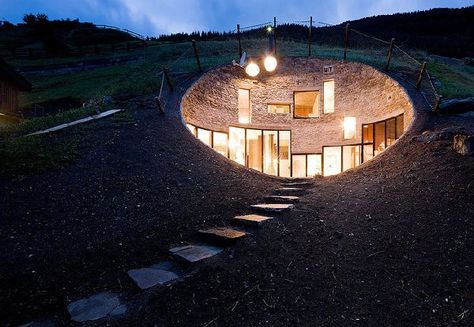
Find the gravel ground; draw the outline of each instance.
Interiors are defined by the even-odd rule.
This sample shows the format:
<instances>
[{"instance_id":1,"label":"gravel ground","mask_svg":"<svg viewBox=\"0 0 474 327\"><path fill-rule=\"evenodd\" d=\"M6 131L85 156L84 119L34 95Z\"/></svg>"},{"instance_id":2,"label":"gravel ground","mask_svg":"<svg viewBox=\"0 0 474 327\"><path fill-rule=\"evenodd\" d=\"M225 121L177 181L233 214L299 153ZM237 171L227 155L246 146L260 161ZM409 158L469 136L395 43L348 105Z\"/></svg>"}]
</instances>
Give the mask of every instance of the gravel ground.
<instances>
[{"instance_id":1,"label":"gravel ground","mask_svg":"<svg viewBox=\"0 0 474 327\"><path fill-rule=\"evenodd\" d=\"M143 103L129 110L134 120L118 124L110 120L95 123L97 130L83 139L80 159L70 166L18 181L2 180L0 190L2 208L0 286L0 324L17 324L43 318L54 319L60 324L68 324L67 303L105 290L122 291L131 299L129 313L121 319L107 321L113 325L224 325L228 326L259 325L356 325L367 326L390 325L472 325L473 303L474 168L474 157L464 157L451 150L451 141L419 142L412 139L423 131L461 126L473 132L474 118L420 114L411 132L377 158L353 171L334 177L315 180L315 185L295 210L268 224L222 254L196 266L191 275L178 283L141 293L126 275L126 270L150 265L168 257L167 250L171 245L196 241L195 231L202 226L225 226L234 215L247 213L250 204L256 203L280 184L281 179L269 177L231 163L196 140L180 123L176 112L181 89L168 103L169 114L163 116ZM62 137L75 130L69 130L56 135ZM421 106L418 98L414 96L415 105Z\"/></svg>"}]
</instances>

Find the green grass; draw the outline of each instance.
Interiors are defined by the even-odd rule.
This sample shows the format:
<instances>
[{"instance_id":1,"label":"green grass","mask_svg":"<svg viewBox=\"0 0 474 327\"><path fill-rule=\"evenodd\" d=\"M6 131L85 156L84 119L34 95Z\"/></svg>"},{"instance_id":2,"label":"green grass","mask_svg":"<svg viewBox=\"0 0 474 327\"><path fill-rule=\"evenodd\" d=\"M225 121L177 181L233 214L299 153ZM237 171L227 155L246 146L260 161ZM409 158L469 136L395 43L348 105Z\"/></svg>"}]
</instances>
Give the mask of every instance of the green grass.
<instances>
[{"instance_id":1,"label":"green grass","mask_svg":"<svg viewBox=\"0 0 474 327\"><path fill-rule=\"evenodd\" d=\"M438 90L441 95L446 98L460 98L474 96L474 67L465 65L460 66L456 65L451 65L433 60L433 61L428 62L428 71L439 81Z\"/></svg>"},{"instance_id":2,"label":"green grass","mask_svg":"<svg viewBox=\"0 0 474 327\"><path fill-rule=\"evenodd\" d=\"M29 78L33 85L33 91L22 95L21 106L30 106L38 103L65 98L73 98L83 101L93 98L99 99L106 95L125 95L136 96L157 93L161 84L160 72L162 67L169 67L171 72L195 72L197 68L191 43L182 43L148 48L145 61L61 75L39 76ZM85 117L95 112L93 108L80 108L50 116L26 120L16 124L0 121L0 174L20 176L59 167L73 160L77 153L77 139L52 141L50 136L36 137L17 137L39 130ZM438 91L446 98L474 96L474 68L466 66L455 60L440 60L421 52L415 52L418 62L427 61L430 74L437 80ZM207 69L237 59L238 44L236 41L209 41L197 43L203 69ZM350 49L348 53L349 60L365 63L382 68L386 59L386 49ZM282 56L307 56L307 47L306 43L281 40L277 45L278 54ZM394 55L391 64L391 69L404 71L415 77L420 67L417 62L399 53ZM343 49L339 47L313 46L313 55L318 57L342 59ZM243 39L243 49L251 49L248 55L257 56L263 54L267 45L266 40ZM112 121L117 124L127 123L133 120L126 112L112 117ZM37 64L42 62L31 61L30 64Z\"/></svg>"},{"instance_id":3,"label":"green grass","mask_svg":"<svg viewBox=\"0 0 474 327\"><path fill-rule=\"evenodd\" d=\"M64 123L73 121L90 115L95 114L95 110L90 107L85 107L71 110L59 113L55 115L48 116L24 120L16 124L11 124L0 126L0 140L3 139L21 136L37 131L58 125Z\"/></svg>"},{"instance_id":4,"label":"green grass","mask_svg":"<svg viewBox=\"0 0 474 327\"><path fill-rule=\"evenodd\" d=\"M58 169L69 163L73 162L77 155L77 150L79 143L78 139L67 140L51 142L47 136L35 136L31 137L20 137L3 139L0 143L0 156L3 160L0 160L0 176L15 179L21 179L29 175L52 169Z\"/></svg>"}]
</instances>

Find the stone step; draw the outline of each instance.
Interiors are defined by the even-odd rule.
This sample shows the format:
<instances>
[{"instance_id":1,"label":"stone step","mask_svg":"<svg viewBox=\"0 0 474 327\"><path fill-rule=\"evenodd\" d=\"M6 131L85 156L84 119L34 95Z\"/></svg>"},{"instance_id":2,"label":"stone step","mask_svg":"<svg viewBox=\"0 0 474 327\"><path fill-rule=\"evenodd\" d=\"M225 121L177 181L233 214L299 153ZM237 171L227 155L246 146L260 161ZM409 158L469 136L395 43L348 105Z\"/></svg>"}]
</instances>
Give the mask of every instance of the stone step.
<instances>
[{"instance_id":1,"label":"stone step","mask_svg":"<svg viewBox=\"0 0 474 327\"><path fill-rule=\"evenodd\" d=\"M209 258L218 254L224 250L219 247L212 246L206 245L188 245L186 246L176 247L169 249L170 252L182 258L191 263L200 261L204 259Z\"/></svg>"},{"instance_id":2,"label":"stone step","mask_svg":"<svg viewBox=\"0 0 474 327\"><path fill-rule=\"evenodd\" d=\"M274 193L278 194L279 195L302 195L306 193L306 190L302 188L288 187L281 187L283 188L276 189Z\"/></svg>"},{"instance_id":3,"label":"stone step","mask_svg":"<svg viewBox=\"0 0 474 327\"><path fill-rule=\"evenodd\" d=\"M284 203L272 203L268 204L261 204L251 205L251 208L255 210L268 213L272 213L276 214L284 212L294 208L294 204Z\"/></svg>"},{"instance_id":4,"label":"stone step","mask_svg":"<svg viewBox=\"0 0 474 327\"><path fill-rule=\"evenodd\" d=\"M162 285L167 283L178 278L178 274L174 272L169 270L172 266L168 267L163 264L157 264L150 267L138 269L133 269L128 271L127 274L134 280L138 287L142 289L146 289L158 285Z\"/></svg>"},{"instance_id":5,"label":"stone step","mask_svg":"<svg viewBox=\"0 0 474 327\"><path fill-rule=\"evenodd\" d=\"M241 224L253 227L258 227L262 225L265 222L273 219L273 217L264 216L255 214L251 214L247 215L235 216L232 220L234 223Z\"/></svg>"},{"instance_id":6,"label":"stone step","mask_svg":"<svg viewBox=\"0 0 474 327\"><path fill-rule=\"evenodd\" d=\"M287 187L291 187L289 188L296 187L301 187L299 188L306 187L310 187L314 186L313 182L305 181L298 182L296 181L294 182L286 182L282 183L282 186L286 188Z\"/></svg>"},{"instance_id":7,"label":"stone step","mask_svg":"<svg viewBox=\"0 0 474 327\"><path fill-rule=\"evenodd\" d=\"M236 241L236 240L246 236L247 235L245 232L237 230L232 228L226 227L214 227L212 228L199 230L198 232L200 236L210 241L221 243L231 243Z\"/></svg>"},{"instance_id":8,"label":"stone step","mask_svg":"<svg viewBox=\"0 0 474 327\"><path fill-rule=\"evenodd\" d=\"M112 315L112 317L121 315L125 313L127 309L125 305L121 303L119 294L107 292L102 292L94 295L88 298L81 299L77 301L70 303L67 308L72 320L78 322L92 321L104 318Z\"/></svg>"},{"instance_id":9,"label":"stone step","mask_svg":"<svg viewBox=\"0 0 474 327\"><path fill-rule=\"evenodd\" d=\"M298 203L299 201L299 197L297 196L289 196L273 195L269 195L271 196L266 196L263 198L267 201L269 201L275 203Z\"/></svg>"}]
</instances>

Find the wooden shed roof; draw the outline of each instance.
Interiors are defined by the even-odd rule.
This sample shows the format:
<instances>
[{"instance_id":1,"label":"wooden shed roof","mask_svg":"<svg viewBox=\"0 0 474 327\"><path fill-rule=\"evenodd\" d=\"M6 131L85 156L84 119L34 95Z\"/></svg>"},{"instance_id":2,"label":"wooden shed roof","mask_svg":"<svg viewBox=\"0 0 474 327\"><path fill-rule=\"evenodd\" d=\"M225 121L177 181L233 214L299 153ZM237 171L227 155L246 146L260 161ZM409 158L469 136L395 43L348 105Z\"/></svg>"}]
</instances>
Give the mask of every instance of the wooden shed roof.
<instances>
[{"instance_id":1,"label":"wooden shed roof","mask_svg":"<svg viewBox=\"0 0 474 327\"><path fill-rule=\"evenodd\" d=\"M20 91L30 91L32 87L30 83L20 74L17 72L9 65L0 58L0 79L6 79L10 81L12 83L17 86Z\"/></svg>"}]
</instances>

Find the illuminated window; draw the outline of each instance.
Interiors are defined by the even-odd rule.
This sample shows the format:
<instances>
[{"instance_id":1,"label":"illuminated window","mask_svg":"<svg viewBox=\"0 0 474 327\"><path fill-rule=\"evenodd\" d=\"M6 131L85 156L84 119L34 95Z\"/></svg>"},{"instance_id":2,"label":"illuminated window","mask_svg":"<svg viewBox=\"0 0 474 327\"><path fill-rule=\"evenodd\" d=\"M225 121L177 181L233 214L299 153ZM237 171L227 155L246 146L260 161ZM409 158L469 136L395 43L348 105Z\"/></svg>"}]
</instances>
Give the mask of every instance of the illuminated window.
<instances>
[{"instance_id":1,"label":"illuminated window","mask_svg":"<svg viewBox=\"0 0 474 327\"><path fill-rule=\"evenodd\" d=\"M396 118L396 136L397 140L403 133L404 129L404 116L403 114L397 117Z\"/></svg>"},{"instance_id":2,"label":"illuminated window","mask_svg":"<svg viewBox=\"0 0 474 327\"><path fill-rule=\"evenodd\" d=\"M385 141L385 121L381 122L375 124L374 132L375 130L374 137L374 155L377 155L382 152L386 148Z\"/></svg>"},{"instance_id":3,"label":"illuminated window","mask_svg":"<svg viewBox=\"0 0 474 327\"><path fill-rule=\"evenodd\" d=\"M242 165L245 165L245 128L229 127L229 144L228 142L229 150L229 158L234 161Z\"/></svg>"},{"instance_id":4,"label":"illuminated window","mask_svg":"<svg viewBox=\"0 0 474 327\"><path fill-rule=\"evenodd\" d=\"M356 136L356 118L354 117L345 117L344 120L344 139L354 139Z\"/></svg>"},{"instance_id":5,"label":"illuminated window","mask_svg":"<svg viewBox=\"0 0 474 327\"><path fill-rule=\"evenodd\" d=\"M334 95L335 85L334 81L325 81L323 84L323 98L324 102L323 107L324 113L333 113L334 111Z\"/></svg>"},{"instance_id":6,"label":"illuminated window","mask_svg":"<svg viewBox=\"0 0 474 327\"><path fill-rule=\"evenodd\" d=\"M268 113L279 114L286 114L290 113L290 105L288 104L268 104L267 109L268 109Z\"/></svg>"},{"instance_id":7,"label":"illuminated window","mask_svg":"<svg viewBox=\"0 0 474 327\"><path fill-rule=\"evenodd\" d=\"M341 148L340 146L335 146L333 147L323 147L324 176L328 176L335 175L341 172L342 170L341 163L342 159Z\"/></svg>"},{"instance_id":8,"label":"illuminated window","mask_svg":"<svg viewBox=\"0 0 474 327\"><path fill-rule=\"evenodd\" d=\"M360 145L351 145L347 146L343 146L343 151L342 156L343 160L343 165L342 170L344 171L353 168L357 167L360 163Z\"/></svg>"},{"instance_id":9,"label":"illuminated window","mask_svg":"<svg viewBox=\"0 0 474 327\"><path fill-rule=\"evenodd\" d=\"M299 91L294 93L294 116L300 118L306 118L319 117L319 108L320 96L319 91Z\"/></svg>"},{"instance_id":10,"label":"illuminated window","mask_svg":"<svg viewBox=\"0 0 474 327\"><path fill-rule=\"evenodd\" d=\"M250 90L246 89L239 89L238 92L238 122L244 124L250 123L251 119L250 97Z\"/></svg>"},{"instance_id":11,"label":"illuminated window","mask_svg":"<svg viewBox=\"0 0 474 327\"><path fill-rule=\"evenodd\" d=\"M307 157L307 176L310 177L314 177L320 175L322 175L322 170L321 163L322 155L320 154L308 154Z\"/></svg>"},{"instance_id":12,"label":"illuminated window","mask_svg":"<svg viewBox=\"0 0 474 327\"><path fill-rule=\"evenodd\" d=\"M269 174L274 175L278 175L278 131L272 131L264 130L263 133L263 164L264 162L263 172Z\"/></svg>"},{"instance_id":13,"label":"illuminated window","mask_svg":"<svg viewBox=\"0 0 474 327\"><path fill-rule=\"evenodd\" d=\"M195 126L190 124L186 124L187 127L191 133L195 136L196 136L197 130L196 132L196 128Z\"/></svg>"},{"instance_id":14,"label":"illuminated window","mask_svg":"<svg viewBox=\"0 0 474 327\"><path fill-rule=\"evenodd\" d=\"M393 119L388 119L386 122L386 136L387 146L389 146L393 144L395 142L396 138L396 118L391 118Z\"/></svg>"},{"instance_id":15,"label":"illuminated window","mask_svg":"<svg viewBox=\"0 0 474 327\"><path fill-rule=\"evenodd\" d=\"M246 129L247 153L247 167L260 171L262 171L263 165L263 155L262 150L263 146L262 141L262 130Z\"/></svg>"},{"instance_id":16,"label":"illuminated window","mask_svg":"<svg viewBox=\"0 0 474 327\"><path fill-rule=\"evenodd\" d=\"M292 177L306 177L306 155L292 155Z\"/></svg>"},{"instance_id":17,"label":"illuminated window","mask_svg":"<svg viewBox=\"0 0 474 327\"><path fill-rule=\"evenodd\" d=\"M286 177L290 177L290 151L291 135L291 131L279 131L279 176Z\"/></svg>"},{"instance_id":18,"label":"illuminated window","mask_svg":"<svg viewBox=\"0 0 474 327\"><path fill-rule=\"evenodd\" d=\"M363 124L362 127L362 132L363 154L363 162L365 162L373 158L374 154L373 147L373 134L374 124Z\"/></svg>"},{"instance_id":19,"label":"illuminated window","mask_svg":"<svg viewBox=\"0 0 474 327\"><path fill-rule=\"evenodd\" d=\"M211 147L211 141L212 141L211 137L211 133L213 133L209 130L207 130L200 128L198 128L197 131L197 138L205 144L210 147Z\"/></svg>"},{"instance_id":20,"label":"illuminated window","mask_svg":"<svg viewBox=\"0 0 474 327\"><path fill-rule=\"evenodd\" d=\"M228 137L226 133L218 132L213 131L213 136L213 142L212 142L214 150L219 153L226 157L228 156L228 146L227 141Z\"/></svg>"}]
</instances>

